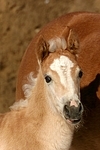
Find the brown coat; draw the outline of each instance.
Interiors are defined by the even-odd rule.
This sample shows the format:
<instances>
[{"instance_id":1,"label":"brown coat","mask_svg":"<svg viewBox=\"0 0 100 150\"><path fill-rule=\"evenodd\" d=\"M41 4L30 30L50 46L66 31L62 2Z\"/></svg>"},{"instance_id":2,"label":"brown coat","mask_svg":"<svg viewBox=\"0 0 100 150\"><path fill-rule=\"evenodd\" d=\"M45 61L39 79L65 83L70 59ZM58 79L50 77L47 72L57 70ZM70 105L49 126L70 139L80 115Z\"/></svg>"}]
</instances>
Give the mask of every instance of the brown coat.
<instances>
[{"instance_id":1,"label":"brown coat","mask_svg":"<svg viewBox=\"0 0 100 150\"><path fill-rule=\"evenodd\" d=\"M20 66L17 80L16 93L16 99L17 101L24 97L24 95L22 89L23 84L26 83L26 78L29 73L33 71L35 76L37 75L38 67L35 51L37 50L36 45L39 35L42 35L47 41L56 36L60 36L65 27L68 26L74 30L77 34L80 40L80 51L78 60L84 74L81 81L81 88L88 89L89 93L91 93L95 94L97 90L100 83L100 14L96 13L91 13L81 12L79 13L70 13L60 17L49 23L40 31L32 41L26 51L23 58ZM90 84L94 86L92 87L88 87ZM93 81L96 80L96 82ZM96 78L97 75L97 80Z\"/></svg>"}]
</instances>

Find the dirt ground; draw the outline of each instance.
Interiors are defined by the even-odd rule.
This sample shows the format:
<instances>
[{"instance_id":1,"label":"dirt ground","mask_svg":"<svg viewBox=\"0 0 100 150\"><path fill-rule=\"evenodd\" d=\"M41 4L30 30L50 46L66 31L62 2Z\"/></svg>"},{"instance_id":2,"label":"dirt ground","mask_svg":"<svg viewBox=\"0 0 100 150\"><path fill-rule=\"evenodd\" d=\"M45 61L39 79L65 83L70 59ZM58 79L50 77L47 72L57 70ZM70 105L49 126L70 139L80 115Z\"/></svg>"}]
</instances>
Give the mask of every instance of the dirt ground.
<instances>
[{"instance_id":1,"label":"dirt ground","mask_svg":"<svg viewBox=\"0 0 100 150\"><path fill-rule=\"evenodd\" d=\"M9 106L13 103L15 99L16 83L17 74L20 63L21 60L24 52L31 40L41 28L44 25L55 18L69 12L77 11L81 11L100 12L100 1L98 0L91 0L93 1L85 0L36 0L38 1L32 0L16 0L18 1L10 0L0 0L0 112L4 112L8 111ZM84 121L83 125L75 134L72 145L71 150L99 150L100 148L100 102L96 100L96 106L92 110L88 109L84 117Z\"/></svg>"}]
</instances>

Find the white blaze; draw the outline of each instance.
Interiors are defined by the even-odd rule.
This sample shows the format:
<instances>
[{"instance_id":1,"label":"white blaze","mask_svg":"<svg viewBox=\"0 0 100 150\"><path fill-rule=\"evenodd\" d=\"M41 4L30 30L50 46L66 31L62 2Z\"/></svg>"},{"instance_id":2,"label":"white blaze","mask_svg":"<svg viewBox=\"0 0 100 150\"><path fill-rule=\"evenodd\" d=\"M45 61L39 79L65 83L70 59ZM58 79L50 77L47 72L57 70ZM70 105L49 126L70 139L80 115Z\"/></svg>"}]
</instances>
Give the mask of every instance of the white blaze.
<instances>
[{"instance_id":1,"label":"white blaze","mask_svg":"<svg viewBox=\"0 0 100 150\"><path fill-rule=\"evenodd\" d=\"M60 78L60 80L62 84L64 87L69 86L67 85L71 83L72 86L73 79L72 81L71 73L71 69L74 65L72 61L67 57L63 56L59 56L61 57L58 59L54 59L54 61L51 65L51 67L50 65L51 70L56 71ZM66 86L66 82L67 80L67 84Z\"/></svg>"},{"instance_id":2,"label":"white blaze","mask_svg":"<svg viewBox=\"0 0 100 150\"><path fill-rule=\"evenodd\" d=\"M60 56L60 58L54 59L53 63L50 65L51 70L56 71L54 72L58 72L57 73L60 78L60 81L63 86L67 89L67 98L70 100L74 98L77 98L77 95L75 93L75 87L74 82L72 78L71 71L72 67L74 67L74 64L68 57L64 56Z\"/></svg>"}]
</instances>

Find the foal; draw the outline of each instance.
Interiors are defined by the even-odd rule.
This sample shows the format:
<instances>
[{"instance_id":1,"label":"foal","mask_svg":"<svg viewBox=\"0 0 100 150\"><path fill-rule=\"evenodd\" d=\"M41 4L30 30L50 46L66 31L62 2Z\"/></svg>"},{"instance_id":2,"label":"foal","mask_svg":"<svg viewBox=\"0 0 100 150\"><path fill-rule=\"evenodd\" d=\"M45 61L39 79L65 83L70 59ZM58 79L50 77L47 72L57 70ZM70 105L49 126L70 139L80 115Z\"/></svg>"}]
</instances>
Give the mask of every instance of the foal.
<instances>
[{"instance_id":1,"label":"foal","mask_svg":"<svg viewBox=\"0 0 100 150\"><path fill-rule=\"evenodd\" d=\"M68 150L71 143L75 125L80 122L83 110L83 107L80 101L80 83L79 83L81 75L81 71L77 63L76 58L76 51L74 55L74 50L76 50L78 44L77 40L73 34L72 30L68 31L68 36L67 43L64 37L54 38L47 42L40 36L37 45L37 51L36 53L38 61L39 66L39 70L37 78L35 81L32 77L32 81L34 84L31 89L26 95L27 104L24 109L20 104L20 108L16 108L16 103L10 108L14 109L12 111L0 116L0 150ZM26 85L25 91L26 92L29 85ZM31 83L30 87L33 84Z\"/></svg>"}]
</instances>

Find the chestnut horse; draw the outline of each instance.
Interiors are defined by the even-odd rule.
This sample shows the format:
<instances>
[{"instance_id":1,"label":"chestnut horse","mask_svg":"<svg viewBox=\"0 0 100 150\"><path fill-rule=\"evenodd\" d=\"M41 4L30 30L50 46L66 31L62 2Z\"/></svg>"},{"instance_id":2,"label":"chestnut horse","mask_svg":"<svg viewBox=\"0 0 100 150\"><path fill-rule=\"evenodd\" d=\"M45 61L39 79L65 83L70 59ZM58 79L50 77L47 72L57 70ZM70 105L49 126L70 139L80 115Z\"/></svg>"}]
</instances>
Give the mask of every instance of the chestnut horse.
<instances>
[{"instance_id":1,"label":"chestnut horse","mask_svg":"<svg viewBox=\"0 0 100 150\"><path fill-rule=\"evenodd\" d=\"M26 81L27 76L30 72L34 72L34 77L38 76L37 75L39 65L38 67L38 65L36 56L37 44L36 44L40 35L42 35L47 41L56 36L60 36L65 28L68 26L74 30L77 33L80 40L80 49L81 49L79 53L78 62L84 73L82 78L81 81L81 89L83 89L83 90L82 94L89 95L92 97L90 100L91 101L96 93L100 84L100 43L100 14L96 13L79 12L75 13L70 13L60 17L49 23L44 27L41 30L32 41L25 53L21 63L19 71L17 80L16 93L16 101L25 98L22 88L22 87L26 82L27 84L27 79ZM100 98L100 91L99 93L98 92ZM85 102L86 98L86 96L84 99ZM97 80L96 81L96 82L93 81Z\"/></svg>"},{"instance_id":2,"label":"chestnut horse","mask_svg":"<svg viewBox=\"0 0 100 150\"><path fill-rule=\"evenodd\" d=\"M24 85L24 90L26 99L20 103L20 108L17 104L19 105L19 102L17 102L11 107L12 111L0 115L0 150L68 150L70 146L75 126L77 126L81 120L83 109L83 107L80 101L80 80L82 73L80 68L76 60L77 56L78 46L79 45L77 37L74 32L70 28L66 28L63 32L62 37L55 37L47 42L41 35L38 39L36 46L37 49L36 54L37 59L39 68L36 80L30 73L29 78L30 85L29 83ZM24 101L25 105L23 106Z\"/></svg>"}]
</instances>

